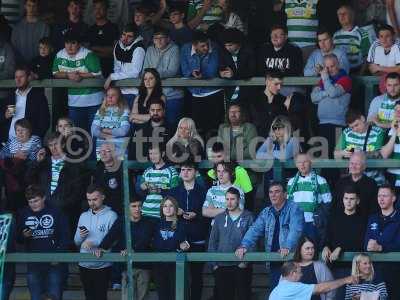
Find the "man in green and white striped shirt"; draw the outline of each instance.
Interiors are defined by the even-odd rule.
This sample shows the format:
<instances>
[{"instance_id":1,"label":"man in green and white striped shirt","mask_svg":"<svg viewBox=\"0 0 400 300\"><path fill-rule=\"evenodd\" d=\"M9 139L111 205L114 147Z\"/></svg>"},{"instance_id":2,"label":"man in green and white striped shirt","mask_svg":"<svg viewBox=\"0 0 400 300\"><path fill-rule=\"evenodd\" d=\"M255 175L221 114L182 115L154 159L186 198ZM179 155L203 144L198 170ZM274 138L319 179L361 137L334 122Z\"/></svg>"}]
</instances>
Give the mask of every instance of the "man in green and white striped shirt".
<instances>
[{"instance_id":1,"label":"man in green and white striped shirt","mask_svg":"<svg viewBox=\"0 0 400 300\"><path fill-rule=\"evenodd\" d=\"M397 101L394 107L394 121L392 122L390 131L388 133L388 140L386 144L382 147L381 152L382 157L385 159L391 158L392 159L400 159L400 101ZM387 170L387 172L393 175L392 180L396 189L397 195L400 190L400 169L392 168Z\"/></svg>"},{"instance_id":2,"label":"man in green and white striped shirt","mask_svg":"<svg viewBox=\"0 0 400 300\"><path fill-rule=\"evenodd\" d=\"M289 180L287 187L287 200L296 202L304 214L305 223L303 233L318 241L322 239L326 228L326 220L328 216L329 207L332 200L330 189L326 179L318 175L311 167L312 163L308 154L298 154L295 159L296 166L298 170L297 174ZM316 215L317 211L320 215Z\"/></svg>"},{"instance_id":3,"label":"man in green and white striped shirt","mask_svg":"<svg viewBox=\"0 0 400 300\"><path fill-rule=\"evenodd\" d=\"M160 204L163 198L162 194L163 190L167 190L176 187L179 183L179 177L177 171L172 167L166 164L163 158L165 152L161 151L158 146L152 146L149 150L149 158L153 165L145 170L140 181L140 190L138 190L138 194L146 194L146 196L142 208L142 214L149 217L160 218Z\"/></svg>"},{"instance_id":4,"label":"man in green and white striped shirt","mask_svg":"<svg viewBox=\"0 0 400 300\"><path fill-rule=\"evenodd\" d=\"M55 78L62 79L68 79L74 82L79 82L83 79L90 78L101 77L101 69L99 59L96 54L80 45L80 33L71 30L65 34L65 48L58 52L53 63L53 74ZM103 99L103 93L101 89L97 88L68 88L68 98L69 116L73 121L75 126L79 127L89 132L95 114Z\"/></svg>"},{"instance_id":5,"label":"man in green and white striped shirt","mask_svg":"<svg viewBox=\"0 0 400 300\"><path fill-rule=\"evenodd\" d=\"M346 53L350 64L350 68L352 72L357 72L366 60L371 42L369 38L368 32L365 31L354 25L354 12L351 6L347 5L342 5L337 12L339 22L342 28L334 34L333 39L335 46L343 49Z\"/></svg>"},{"instance_id":6,"label":"man in green and white striped shirt","mask_svg":"<svg viewBox=\"0 0 400 300\"><path fill-rule=\"evenodd\" d=\"M336 146L335 154L334 156L339 159L344 158L349 158L354 151L360 151L371 152L380 150L383 145L385 137L385 131L377 126L367 124L365 117L358 111L349 110L346 115L346 123L348 127L344 129Z\"/></svg>"},{"instance_id":7,"label":"man in green and white striped shirt","mask_svg":"<svg viewBox=\"0 0 400 300\"><path fill-rule=\"evenodd\" d=\"M374 158L379 157L379 150L383 147L385 136L385 131L380 127L368 124L361 112L357 111L349 110L346 115L346 124L349 126L343 130L336 148L334 155L336 159L349 158L356 151L362 151L366 153L367 157ZM375 180L378 186L386 182L382 171L374 169L365 170L365 175Z\"/></svg>"},{"instance_id":8,"label":"man in green and white striped shirt","mask_svg":"<svg viewBox=\"0 0 400 300\"><path fill-rule=\"evenodd\" d=\"M400 100L400 74L393 72L388 74L385 79L385 83L386 93L385 93L374 98L370 104L367 120L372 123L382 128L387 129L391 128L391 124L393 120L394 116L394 108L397 101Z\"/></svg>"},{"instance_id":9,"label":"man in green and white striped shirt","mask_svg":"<svg viewBox=\"0 0 400 300\"><path fill-rule=\"evenodd\" d=\"M285 7L285 11L287 15L287 24L289 41L294 44L301 48L309 46L315 46L317 39L317 31L319 24L317 13L317 5L319 0L283 0Z\"/></svg>"}]
</instances>

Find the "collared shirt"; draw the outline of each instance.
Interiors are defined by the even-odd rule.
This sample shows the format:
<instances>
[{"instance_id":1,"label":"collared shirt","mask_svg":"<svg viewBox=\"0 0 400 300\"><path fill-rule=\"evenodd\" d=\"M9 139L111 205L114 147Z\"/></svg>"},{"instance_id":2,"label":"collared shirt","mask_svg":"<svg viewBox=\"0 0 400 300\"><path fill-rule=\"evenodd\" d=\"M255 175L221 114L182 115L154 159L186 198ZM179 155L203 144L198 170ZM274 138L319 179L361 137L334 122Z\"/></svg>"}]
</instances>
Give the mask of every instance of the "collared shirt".
<instances>
[{"instance_id":1,"label":"collared shirt","mask_svg":"<svg viewBox=\"0 0 400 300\"><path fill-rule=\"evenodd\" d=\"M15 129L15 123L16 121L25 117L26 105L27 96L31 89L31 87L29 87L24 91L19 90L21 89L17 89L15 92L16 96L15 109L15 113L13 117L12 118L10 127L9 132L9 137L14 137L16 136Z\"/></svg>"}]
</instances>

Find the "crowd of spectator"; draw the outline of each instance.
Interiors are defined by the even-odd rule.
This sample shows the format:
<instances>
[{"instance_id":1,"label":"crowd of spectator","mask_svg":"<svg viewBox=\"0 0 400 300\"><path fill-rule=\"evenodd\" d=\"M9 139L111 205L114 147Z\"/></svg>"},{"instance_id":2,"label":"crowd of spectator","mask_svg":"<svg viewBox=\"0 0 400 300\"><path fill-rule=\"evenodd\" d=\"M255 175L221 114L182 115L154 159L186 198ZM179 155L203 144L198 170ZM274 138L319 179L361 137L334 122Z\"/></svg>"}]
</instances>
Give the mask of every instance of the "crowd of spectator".
<instances>
[{"instance_id":1,"label":"crowd of spectator","mask_svg":"<svg viewBox=\"0 0 400 300\"><path fill-rule=\"evenodd\" d=\"M127 255L123 197L124 186L122 160L131 160L147 164L145 169L135 168L129 172L129 215L133 250L139 252L235 252L237 262L190 263L189 297L195 300L202 300L203 270L208 267L215 276L214 299L252 299L252 263L243 260L247 253L261 250L278 254L284 259L293 253L293 261L268 263L272 300L283 299L400 299L400 289L396 281L400 270L400 263L374 263L369 253L400 252L400 219L397 198L400 194L400 168L372 169L366 164L369 158L400 159L400 8L397 1L387 0L387 17L382 1L290 0L262 1L214 0L168 0L150 1L64 0L66 19L45 17L53 12L38 0L23 0L23 16L18 20L7 15L1 0L0 10L9 20L0 15L0 80L15 79L15 90L0 88L0 182L3 192L0 210L15 215L7 250L27 252L72 252L91 253L97 257L110 251ZM175 265L170 263L134 263L133 279L127 279L122 264L100 261L79 262L80 277L86 300L107 300L107 288L120 289L126 280L133 280L137 299L145 299L153 280L160 300L175 300ZM69 272L68 263L27 263L27 283L32 300L49 299L61 300ZM364 94L353 81L356 75L374 75L380 78L379 92L364 112ZM266 78L263 87L202 85L200 80L245 80L256 76ZM50 111L46 90L30 83L52 78L65 80L71 87L54 90ZM348 159L348 170L315 170L313 158ZM2 285L2 300L8 300L15 282L15 265L7 262ZM273 160L295 160L295 170L285 170L282 182L274 182L272 164ZM283 85L284 77L318 77L315 87ZM256 159L270 165L268 171L241 167L241 161ZM169 78L192 79L196 84L184 86L163 86L163 80ZM358 252L351 263L339 260L344 252ZM123 79L139 79L139 87L117 84ZM210 169L199 169L198 163L207 158L212 165ZM86 78L102 80L103 86L87 84ZM90 168L87 162L94 160L96 164Z\"/></svg>"}]
</instances>

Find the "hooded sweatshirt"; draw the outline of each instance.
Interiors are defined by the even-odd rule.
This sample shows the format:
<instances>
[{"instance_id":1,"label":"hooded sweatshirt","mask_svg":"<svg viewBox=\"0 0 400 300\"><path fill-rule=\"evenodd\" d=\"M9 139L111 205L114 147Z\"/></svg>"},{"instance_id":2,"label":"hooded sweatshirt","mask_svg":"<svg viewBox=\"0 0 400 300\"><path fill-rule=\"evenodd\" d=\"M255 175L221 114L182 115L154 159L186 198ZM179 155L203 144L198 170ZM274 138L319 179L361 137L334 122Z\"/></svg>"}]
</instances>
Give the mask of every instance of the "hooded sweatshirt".
<instances>
[{"instance_id":1,"label":"hooded sweatshirt","mask_svg":"<svg viewBox=\"0 0 400 300\"><path fill-rule=\"evenodd\" d=\"M110 229L117 218L117 214L113 211L108 206L104 206L104 208L100 211L95 214L92 211L92 209L88 209L86 212L82 213L79 219L77 228L74 239L76 245L80 247L80 253L91 253L93 249L98 247ZM80 262L79 265L86 268L91 269L96 269L105 268L111 266L111 263L107 262ZM82 239L79 233L79 227L85 226L89 232L88 236L84 239Z\"/></svg>"},{"instance_id":2,"label":"hooded sweatshirt","mask_svg":"<svg viewBox=\"0 0 400 300\"><path fill-rule=\"evenodd\" d=\"M232 218L227 210L220 214L215 217L210 236L208 248L208 252L234 252L241 244L243 238L247 231L253 223L253 217L252 213L244 209L241 214L236 218ZM214 262L213 265L230 266L238 265L238 262L219 262L218 264Z\"/></svg>"},{"instance_id":3,"label":"hooded sweatshirt","mask_svg":"<svg viewBox=\"0 0 400 300\"><path fill-rule=\"evenodd\" d=\"M125 47L121 41L116 42L113 53L114 57L114 69L110 76L111 80L133 79L138 78L142 69L144 59L145 55L145 51L143 43L143 38L140 36L138 36L131 45L126 46ZM133 94L137 96L138 92L137 88L122 88L121 91L124 94Z\"/></svg>"},{"instance_id":4,"label":"hooded sweatshirt","mask_svg":"<svg viewBox=\"0 0 400 300\"><path fill-rule=\"evenodd\" d=\"M180 73L180 66L179 47L175 43L171 42L163 50L155 48L155 46L153 45L147 48L143 68L143 70L147 68L156 68L160 75L162 79L173 77L179 77ZM163 89L163 93L167 99L172 99L183 98L183 90L174 88L167 87Z\"/></svg>"},{"instance_id":5,"label":"hooded sweatshirt","mask_svg":"<svg viewBox=\"0 0 400 300\"><path fill-rule=\"evenodd\" d=\"M71 238L67 218L57 209L46 205L42 210L35 212L29 207L22 209L19 213L17 221L17 237L19 241L24 241L25 249L26 252L47 252L66 251L71 245ZM32 232L32 237L24 239L22 231L28 227Z\"/></svg>"}]
</instances>

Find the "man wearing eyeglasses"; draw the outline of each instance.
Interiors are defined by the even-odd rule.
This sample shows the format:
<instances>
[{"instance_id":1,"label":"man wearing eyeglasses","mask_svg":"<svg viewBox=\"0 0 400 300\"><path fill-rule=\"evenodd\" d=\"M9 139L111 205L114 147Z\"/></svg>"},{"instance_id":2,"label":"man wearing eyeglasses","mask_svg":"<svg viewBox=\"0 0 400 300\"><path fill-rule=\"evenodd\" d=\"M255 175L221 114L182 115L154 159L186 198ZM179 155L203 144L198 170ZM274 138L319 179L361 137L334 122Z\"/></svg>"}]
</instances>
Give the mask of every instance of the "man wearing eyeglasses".
<instances>
[{"instance_id":1,"label":"man wearing eyeglasses","mask_svg":"<svg viewBox=\"0 0 400 300\"><path fill-rule=\"evenodd\" d=\"M122 176L122 165L121 161L117 157L114 144L105 142L100 149L100 160L96 166L95 172L93 173L94 183L101 185L105 190L107 203L105 203L113 209L118 215L121 215L123 211Z\"/></svg>"}]
</instances>

